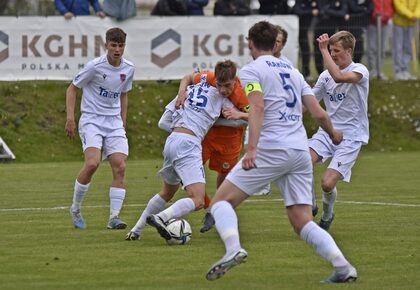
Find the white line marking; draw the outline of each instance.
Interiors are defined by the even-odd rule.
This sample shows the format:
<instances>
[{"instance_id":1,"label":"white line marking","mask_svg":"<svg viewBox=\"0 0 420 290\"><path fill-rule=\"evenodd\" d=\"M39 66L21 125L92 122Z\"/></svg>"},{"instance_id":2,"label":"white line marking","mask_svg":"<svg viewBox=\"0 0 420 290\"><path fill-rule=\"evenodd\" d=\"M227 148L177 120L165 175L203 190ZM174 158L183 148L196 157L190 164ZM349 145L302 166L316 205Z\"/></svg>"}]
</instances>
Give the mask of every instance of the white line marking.
<instances>
[{"instance_id":1,"label":"white line marking","mask_svg":"<svg viewBox=\"0 0 420 290\"><path fill-rule=\"evenodd\" d=\"M349 204L372 205L388 206L403 207L420 207L420 204L405 204L397 203L375 202L369 202L347 201L337 201L337 203ZM0 212L6 212L35 211L44 211L65 210L69 210L70 206L56 206L58 207L42 208L8 208L0 209ZM244 201L248 203L260 202L280 202L284 199L251 199ZM110 205L93 205L91 206L83 206L83 208L108 208ZM145 207L147 204L125 204L124 207Z\"/></svg>"}]
</instances>

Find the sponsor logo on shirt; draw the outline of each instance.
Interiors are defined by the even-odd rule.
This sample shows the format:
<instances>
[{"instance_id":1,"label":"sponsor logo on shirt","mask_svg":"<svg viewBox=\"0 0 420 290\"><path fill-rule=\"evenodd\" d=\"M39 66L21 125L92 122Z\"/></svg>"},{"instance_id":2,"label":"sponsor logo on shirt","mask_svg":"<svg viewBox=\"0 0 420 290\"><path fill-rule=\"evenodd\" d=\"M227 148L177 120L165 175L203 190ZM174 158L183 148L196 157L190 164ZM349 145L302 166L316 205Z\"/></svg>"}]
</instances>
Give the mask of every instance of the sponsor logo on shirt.
<instances>
[{"instance_id":1,"label":"sponsor logo on shirt","mask_svg":"<svg viewBox=\"0 0 420 290\"><path fill-rule=\"evenodd\" d=\"M331 102L340 102L344 100L346 98L346 94L344 92L342 93L330 94L332 93L327 92L327 96L328 95Z\"/></svg>"},{"instance_id":2,"label":"sponsor logo on shirt","mask_svg":"<svg viewBox=\"0 0 420 290\"><path fill-rule=\"evenodd\" d=\"M103 97L108 98L115 99L120 97L120 92L116 92L108 90L102 87L99 87L100 91L99 90L99 95Z\"/></svg>"},{"instance_id":3,"label":"sponsor logo on shirt","mask_svg":"<svg viewBox=\"0 0 420 290\"><path fill-rule=\"evenodd\" d=\"M280 116L279 119L280 120L286 122L290 121L295 122L297 122L301 120L301 115L293 114L288 114L287 112L283 112L279 111Z\"/></svg>"}]
</instances>

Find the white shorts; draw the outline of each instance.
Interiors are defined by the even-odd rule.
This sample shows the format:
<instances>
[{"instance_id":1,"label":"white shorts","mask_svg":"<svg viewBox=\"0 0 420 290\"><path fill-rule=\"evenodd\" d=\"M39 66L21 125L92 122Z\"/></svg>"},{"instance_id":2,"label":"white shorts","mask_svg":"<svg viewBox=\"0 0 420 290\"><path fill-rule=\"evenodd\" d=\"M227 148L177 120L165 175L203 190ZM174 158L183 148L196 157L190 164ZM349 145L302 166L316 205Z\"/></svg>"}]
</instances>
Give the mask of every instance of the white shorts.
<instances>
[{"instance_id":1,"label":"white shorts","mask_svg":"<svg viewBox=\"0 0 420 290\"><path fill-rule=\"evenodd\" d=\"M82 143L83 151L90 147L101 149L103 149L103 156L105 160L110 155L114 153L122 153L128 156L128 141L121 117L122 116L102 116L91 114L83 113L79 121L79 133Z\"/></svg>"},{"instance_id":2,"label":"white shorts","mask_svg":"<svg viewBox=\"0 0 420 290\"><path fill-rule=\"evenodd\" d=\"M312 181L313 179L311 158L308 151L292 149L286 149L262 150L258 149L256 162L257 168L247 171L242 168L242 159L236 164L226 178L245 193L251 196L258 192L268 184L274 182L282 193L284 200L285 207L298 204L303 204L312 205Z\"/></svg>"},{"instance_id":3,"label":"white shorts","mask_svg":"<svg viewBox=\"0 0 420 290\"><path fill-rule=\"evenodd\" d=\"M175 185L182 182L183 187L196 183L205 183L205 177L204 168L202 162L202 154L201 141L198 137L183 133L176 132L172 132L166 140L163 153L164 157L164 160L162 168L158 173L165 181L167 183L171 185Z\"/></svg>"},{"instance_id":4,"label":"white shorts","mask_svg":"<svg viewBox=\"0 0 420 290\"><path fill-rule=\"evenodd\" d=\"M359 153L363 144L361 141L344 140L338 145L334 145L329 137L326 133L321 131L314 134L309 140L309 147L315 151L320 157L319 163L324 163L328 158L332 157L331 161L328 167L335 170L339 172L342 176L343 181L349 182L351 177L351 170L355 163Z\"/></svg>"}]
</instances>

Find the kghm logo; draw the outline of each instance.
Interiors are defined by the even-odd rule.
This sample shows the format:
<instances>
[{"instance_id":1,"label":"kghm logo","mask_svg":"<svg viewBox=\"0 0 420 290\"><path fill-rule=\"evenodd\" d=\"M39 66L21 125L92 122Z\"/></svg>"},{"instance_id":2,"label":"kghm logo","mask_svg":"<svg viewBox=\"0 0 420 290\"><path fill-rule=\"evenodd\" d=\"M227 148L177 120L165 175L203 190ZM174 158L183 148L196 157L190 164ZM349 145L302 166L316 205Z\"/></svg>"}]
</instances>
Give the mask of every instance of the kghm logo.
<instances>
[{"instance_id":1,"label":"kghm logo","mask_svg":"<svg viewBox=\"0 0 420 290\"><path fill-rule=\"evenodd\" d=\"M9 54L9 49L8 47L9 43L9 39L8 35L3 32L4 31L0 31L0 62L1 62L8 58ZM7 46L3 49L1 49L5 46Z\"/></svg>"},{"instance_id":2,"label":"kghm logo","mask_svg":"<svg viewBox=\"0 0 420 290\"><path fill-rule=\"evenodd\" d=\"M181 35L175 31L171 29L169 29L158 36L151 41L151 62L155 64L161 68L163 68L181 56Z\"/></svg>"}]
</instances>

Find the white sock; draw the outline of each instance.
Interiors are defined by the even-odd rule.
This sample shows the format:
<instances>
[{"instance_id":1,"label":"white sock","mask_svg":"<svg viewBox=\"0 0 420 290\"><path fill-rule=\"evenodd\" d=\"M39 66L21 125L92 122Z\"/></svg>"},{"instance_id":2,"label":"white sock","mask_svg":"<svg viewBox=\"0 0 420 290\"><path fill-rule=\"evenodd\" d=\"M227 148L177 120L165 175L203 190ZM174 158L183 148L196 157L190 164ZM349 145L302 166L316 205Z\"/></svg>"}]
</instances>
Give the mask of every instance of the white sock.
<instances>
[{"instance_id":1,"label":"white sock","mask_svg":"<svg viewBox=\"0 0 420 290\"><path fill-rule=\"evenodd\" d=\"M230 203L226 201L219 201L214 204L211 208L211 213L215 220L215 226L218 232L220 237L225 244L226 254L229 255L230 253L238 251L241 247L240 243L238 227L238 222L236 214Z\"/></svg>"},{"instance_id":2,"label":"white sock","mask_svg":"<svg viewBox=\"0 0 420 290\"><path fill-rule=\"evenodd\" d=\"M334 210L334 206L337 196L337 189L335 188L330 192L323 192L323 213L321 218L325 221L330 220L332 217Z\"/></svg>"},{"instance_id":3,"label":"white sock","mask_svg":"<svg viewBox=\"0 0 420 290\"><path fill-rule=\"evenodd\" d=\"M195 210L195 205L194 201L190 198L185 198L177 200L173 205L172 205L163 211L158 214L157 215L165 222L172 218L179 218Z\"/></svg>"},{"instance_id":4,"label":"white sock","mask_svg":"<svg viewBox=\"0 0 420 290\"><path fill-rule=\"evenodd\" d=\"M122 207L123 202L125 198L126 190L122 188L110 187L109 193L110 197L110 219L118 216Z\"/></svg>"},{"instance_id":5,"label":"white sock","mask_svg":"<svg viewBox=\"0 0 420 290\"><path fill-rule=\"evenodd\" d=\"M332 237L329 233L321 228L314 222L310 220L302 229L300 235L301 239L305 241L309 245L316 250L316 252L322 256L326 260L332 264L335 268L340 267L347 266L349 263L345 258Z\"/></svg>"},{"instance_id":6,"label":"white sock","mask_svg":"<svg viewBox=\"0 0 420 290\"><path fill-rule=\"evenodd\" d=\"M146 218L151 215L160 212L164 207L166 203L166 202L159 194L155 194L149 201L147 205L136 224L131 230L131 232L134 232L140 235L142 231L146 224Z\"/></svg>"},{"instance_id":7,"label":"white sock","mask_svg":"<svg viewBox=\"0 0 420 290\"><path fill-rule=\"evenodd\" d=\"M76 178L74 186L73 202L71 208L73 212L79 211L85 195L88 190L90 183L86 184L87 185L81 184L79 183Z\"/></svg>"}]
</instances>

